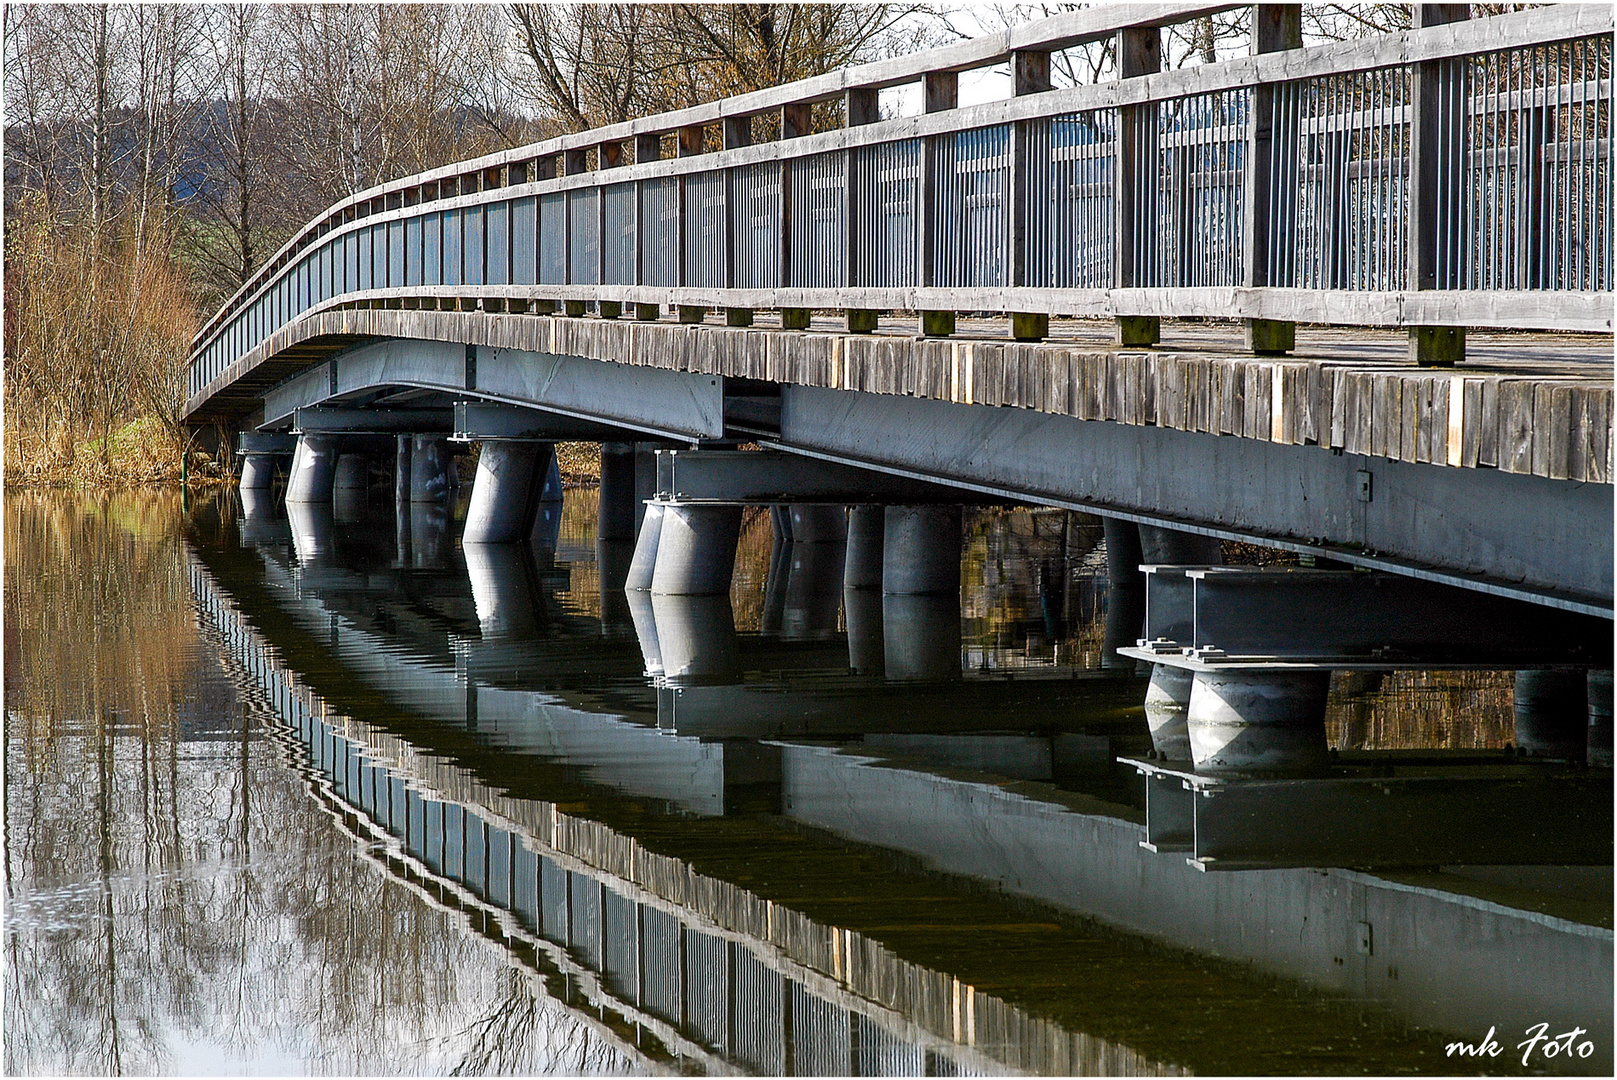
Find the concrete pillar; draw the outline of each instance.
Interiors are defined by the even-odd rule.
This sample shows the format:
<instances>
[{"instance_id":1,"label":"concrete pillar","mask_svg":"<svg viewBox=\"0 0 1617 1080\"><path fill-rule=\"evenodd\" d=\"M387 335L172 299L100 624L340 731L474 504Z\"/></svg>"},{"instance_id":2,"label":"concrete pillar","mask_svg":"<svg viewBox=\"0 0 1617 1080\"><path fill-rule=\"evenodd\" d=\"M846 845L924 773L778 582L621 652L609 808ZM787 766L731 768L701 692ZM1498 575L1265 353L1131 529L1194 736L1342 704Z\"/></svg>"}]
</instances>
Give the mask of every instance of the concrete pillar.
<instances>
[{"instance_id":1,"label":"concrete pillar","mask_svg":"<svg viewBox=\"0 0 1617 1080\"><path fill-rule=\"evenodd\" d=\"M625 590L624 598L630 612L635 634L643 656L643 673L647 678L658 679L663 673L660 645L657 634L654 609L649 590Z\"/></svg>"},{"instance_id":2,"label":"concrete pillar","mask_svg":"<svg viewBox=\"0 0 1617 1080\"><path fill-rule=\"evenodd\" d=\"M790 516L785 506L771 506L771 529L772 533L770 562L760 620L759 634L769 637L779 637L782 631L788 587L791 573L792 551Z\"/></svg>"},{"instance_id":3,"label":"concrete pillar","mask_svg":"<svg viewBox=\"0 0 1617 1080\"><path fill-rule=\"evenodd\" d=\"M395 507L406 507L410 502L411 462L412 436L405 434L396 435L394 486Z\"/></svg>"},{"instance_id":4,"label":"concrete pillar","mask_svg":"<svg viewBox=\"0 0 1617 1080\"><path fill-rule=\"evenodd\" d=\"M369 460L365 454L349 452L340 454L337 460L333 483L334 490L369 490Z\"/></svg>"},{"instance_id":5,"label":"concrete pillar","mask_svg":"<svg viewBox=\"0 0 1617 1080\"><path fill-rule=\"evenodd\" d=\"M403 497L395 502L395 566L401 569L411 566L412 506L408 500L408 467L406 463Z\"/></svg>"},{"instance_id":6,"label":"concrete pillar","mask_svg":"<svg viewBox=\"0 0 1617 1080\"><path fill-rule=\"evenodd\" d=\"M1145 611L1145 579L1139 568L1144 561L1141 550L1139 527L1133 522L1113 517L1104 517L1103 530L1106 553L1107 587L1103 634L1102 668L1122 670L1136 667L1135 661L1118 655L1117 649L1135 645L1141 636Z\"/></svg>"},{"instance_id":7,"label":"concrete pillar","mask_svg":"<svg viewBox=\"0 0 1617 1080\"><path fill-rule=\"evenodd\" d=\"M462 541L471 544L506 544L526 539L532 534L543 477L541 470L548 462L550 443L490 441L482 445L467 513Z\"/></svg>"},{"instance_id":8,"label":"concrete pillar","mask_svg":"<svg viewBox=\"0 0 1617 1080\"><path fill-rule=\"evenodd\" d=\"M625 591L638 592L650 591L652 587L665 505L654 503L644 507L645 516L639 527L637 541L625 582Z\"/></svg>"},{"instance_id":9,"label":"concrete pillar","mask_svg":"<svg viewBox=\"0 0 1617 1080\"><path fill-rule=\"evenodd\" d=\"M286 493L287 503L329 503L332 495L338 452L336 437L327 435L300 435L295 451Z\"/></svg>"},{"instance_id":10,"label":"concrete pillar","mask_svg":"<svg viewBox=\"0 0 1617 1080\"><path fill-rule=\"evenodd\" d=\"M241 474L238 486L241 491L268 491L273 485L275 456L270 454L249 454L241 456Z\"/></svg>"},{"instance_id":11,"label":"concrete pillar","mask_svg":"<svg viewBox=\"0 0 1617 1080\"><path fill-rule=\"evenodd\" d=\"M1587 750L1589 734L1589 682L1584 671L1570 669L1517 670L1514 687L1515 743L1533 756L1556 760L1576 761L1583 760Z\"/></svg>"},{"instance_id":12,"label":"concrete pillar","mask_svg":"<svg viewBox=\"0 0 1617 1080\"><path fill-rule=\"evenodd\" d=\"M1154 749L1160 757L1178 761L1193 760L1188 725L1188 713L1193 681L1191 670L1154 663L1147 688L1144 709Z\"/></svg>"},{"instance_id":13,"label":"concrete pillar","mask_svg":"<svg viewBox=\"0 0 1617 1080\"><path fill-rule=\"evenodd\" d=\"M337 551L332 507L326 502L288 502L287 511L294 551L300 564L307 566L334 557Z\"/></svg>"},{"instance_id":14,"label":"concrete pillar","mask_svg":"<svg viewBox=\"0 0 1617 1080\"><path fill-rule=\"evenodd\" d=\"M885 595L934 595L959 597L962 509L957 506L890 506L885 508L882 589Z\"/></svg>"},{"instance_id":15,"label":"concrete pillar","mask_svg":"<svg viewBox=\"0 0 1617 1080\"><path fill-rule=\"evenodd\" d=\"M843 592L844 547L842 543L814 543L794 542L790 547L790 571L785 592L781 631L783 640L824 640L837 635Z\"/></svg>"},{"instance_id":16,"label":"concrete pillar","mask_svg":"<svg viewBox=\"0 0 1617 1080\"><path fill-rule=\"evenodd\" d=\"M655 443L636 443L634 454L635 526L637 538L648 510L647 502L656 495L656 472Z\"/></svg>"},{"instance_id":17,"label":"concrete pillar","mask_svg":"<svg viewBox=\"0 0 1617 1080\"><path fill-rule=\"evenodd\" d=\"M1166 565L1223 565L1221 543L1215 538L1156 526L1138 525L1142 563Z\"/></svg>"},{"instance_id":18,"label":"concrete pillar","mask_svg":"<svg viewBox=\"0 0 1617 1080\"><path fill-rule=\"evenodd\" d=\"M1301 775L1322 771L1329 761L1323 720L1330 679L1330 671L1195 671L1186 718L1191 752L1196 771L1209 774L1250 771L1277 772Z\"/></svg>"},{"instance_id":19,"label":"concrete pillar","mask_svg":"<svg viewBox=\"0 0 1617 1080\"><path fill-rule=\"evenodd\" d=\"M882 597L883 659L885 677L889 680L907 681L914 680L940 681L961 679L960 634L960 607L958 593L952 594L889 594Z\"/></svg>"},{"instance_id":20,"label":"concrete pillar","mask_svg":"<svg viewBox=\"0 0 1617 1080\"><path fill-rule=\"evenodd\" d=\"M687 685L720 685L735 681L740 675L740 661L729 595L674 595L653 593L650 598L654 616L663 677L669 683Z\"/></svg>"},{"instance_id":21,"label":"concrete pillar","mask_svg":"<svg viewBox=\"0 0 1617 1080\"><path fill-rule=\"evenodd\" d=\"M877 589L844 587L843 602L848 639L849 669L857 675L880 676L885 673L885 645L883 629L883 596Z\"/></svg>"},{"instance_id":22,"label":"concrete pillar","mask_svg":"<svg viewBox=\"0 0 1617 1080\"><path fill-rule=\"evenodd\" d=\"M794 543L842 543L846 538L846 510L841 504L792 504L789 508L791 524L791 536Z\"/></svg>"},{"instance_id":23,"label":"concrete pillar","mask_svg":"<svg viewBox=\"0 0 1617 1080\"><path fill-rule=\"evenodd\" d=\"M655 594L688 596L729 595L743 508L732 505L665 504L663 512L651 591Z\"/></svg>"},{"instance_id":24,"label":"concrete pillar","mask_svg":"<svg viewBox=\"0 0 1617 1080\"><path fill-rule=\"evenodd\" d=\"M1587 673L1587 699L1588 717L1587 762L1590 766L1608 768L1613 767L1613 735L1612 716L1613 694L1613 673L1611 669L1591 670Z\"/></svg>"},{"instance_id":25,"label":"concrete pillar","mask_svg":"<svg viewBox=\"0 0 1617 1080\"><path fill-rule=\"evenodd\" d=\"M602 443L597 526L597 539L612 541L634 541L636 528L635 461L633 443Z\"/></svg>"},{"instance_id":26,"label":"concrete pillar","mask_svg":"<svg viewBox=\"0 0 1617 1080\"><path fill-rule=\"evenodd\" d=\"M462 547L475 608L484 640L521 639L534 637L541 626L541 598L536 591L531 557L527 549L518 543L463 543Z\"/></svg>"},{"instance_id":27,"label":"concrete pillar","mask_svg":"<svg viewBox=\"0 0 1617 1080\"><path fill-rule=\"evenodd\" d=\"M411 456L410 502L415 503L433 503L445 501L454 487L452 449L446 437L438 434L418 434L413 436Z\"/></svg>"},{"instance_id":28,"label":"concrete pillar","mask_svg":"<svg viewBox=\"0 0 1617 1080\"><path fill-rule=\"evenodd\" d=\"M843 580L845 589L879 591L882 587L885 509L878 505L857 505L848 508L846 524L847 539Z\"/></svg>"}]
</instances>

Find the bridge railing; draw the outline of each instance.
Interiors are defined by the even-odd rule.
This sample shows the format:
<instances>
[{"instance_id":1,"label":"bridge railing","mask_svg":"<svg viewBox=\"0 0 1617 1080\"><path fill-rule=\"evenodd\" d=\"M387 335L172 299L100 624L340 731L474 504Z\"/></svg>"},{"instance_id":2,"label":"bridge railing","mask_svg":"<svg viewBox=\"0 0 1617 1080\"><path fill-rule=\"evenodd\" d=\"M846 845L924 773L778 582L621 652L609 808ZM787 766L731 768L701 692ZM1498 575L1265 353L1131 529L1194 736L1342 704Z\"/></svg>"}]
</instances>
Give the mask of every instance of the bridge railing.
<instances>
[{"instance_id":1,"label":"bridge railing","mask_svg":"<svg viewBox=\"0 0 1617 1080\"><path fill-rule=\"evenodd\" d=\"M1240 5L1144 4L1083 10L1001 34L479 158L387 183L338 203L294 238L206 324L195 342L189 386L193 409L232 378L232 366L278 348L271 336L306 313L355 306L520 312L619 315L625 303L644 319L676 306L683 320L720 307L745 324L754 308L781 308L784 326L806 326L808 309L848 310L850 329L870 328L876 309L917 310L929 332L948 332L954 311L1009 313L1016 336L1039 337L1051 315L1117 317L1125 342L1149 343L1162 316L1225 316L1285 329L1293 321L1416 328L1503 327L1610 332L1617 237L1611 165L1613 11L1606 5L1561 5L1301 49L1295 8L1256 5L1251 57L1163 72L1160 28ZM1117 78L1052 90L1051 52L1117 37ZM958 72L1008 62L1015 94L1004 100L958 108ZM881 119L878 91L921 82L923 114Z\"/></svg>"}]
</instances>

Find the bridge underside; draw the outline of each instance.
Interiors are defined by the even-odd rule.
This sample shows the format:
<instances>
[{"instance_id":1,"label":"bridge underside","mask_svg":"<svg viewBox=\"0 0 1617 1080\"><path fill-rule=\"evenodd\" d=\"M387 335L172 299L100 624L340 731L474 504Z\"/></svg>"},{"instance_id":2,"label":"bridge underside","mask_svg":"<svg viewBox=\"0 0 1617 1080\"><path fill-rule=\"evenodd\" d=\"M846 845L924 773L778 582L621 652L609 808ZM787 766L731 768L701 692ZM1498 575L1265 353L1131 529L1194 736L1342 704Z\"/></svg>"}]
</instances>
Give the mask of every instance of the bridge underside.
<instances>
[{"instance_id":1,"label":"bridge underside","mask_svg":"<svg viewBox=\"0 0 1617 1080\"><path fill-rule=\"evenodd\" d=\"M210 411L241 410L233 423L268 431L293 429L302 409L448 410L454 402L499 402L569 422L535 427L586 437L671 440L693 444L737 439L991 496L1087 510L1221 537L1258 542L1610 618L1612 602L1612 487L1488 468L1459 468L1399 461L1336 448L1218 435L1151 424L1094 421L1045 411L814 386L482 344L344 335L298 343L293 375L270 387L261 384L287 367L261 364L259 387L238 386L235 402L210 402ZM612 332L657 329L618 323Z\"/></svg>"}]
</instances>

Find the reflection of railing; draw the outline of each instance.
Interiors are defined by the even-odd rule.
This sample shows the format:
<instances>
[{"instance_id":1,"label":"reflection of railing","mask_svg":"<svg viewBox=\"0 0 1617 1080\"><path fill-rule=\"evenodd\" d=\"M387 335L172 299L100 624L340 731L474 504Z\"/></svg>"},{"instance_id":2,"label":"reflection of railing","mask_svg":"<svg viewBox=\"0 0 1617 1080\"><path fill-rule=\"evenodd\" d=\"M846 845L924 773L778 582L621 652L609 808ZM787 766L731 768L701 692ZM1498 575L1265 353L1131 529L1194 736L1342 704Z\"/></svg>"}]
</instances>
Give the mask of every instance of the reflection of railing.
<instances>
[{"instance_id":1,"label":"reflection of railing","mask_svg":"<svg viewBox=\"0 0 1617 1080\"><path fill-rule=\"evenodd\" d=\"M210 320L194 343L189 390L194 399L301 314L347 305L578 314L591 302L609 316L627 302L649 319L671 304L693 319L704 308L783 308L895 309L1121 316L1217 315L1369 325L1520 326L1609 331L1614 243L1611 170L1612 12L1602 5L1567 5L1305 49L1288 49L1197 68L1160 73L1159 27L1235 5L1178 4L1084 10L1004 34L457 163L360 192L305 227ZM1118 81L1050 89L1050 52L1118 35L1126 61ZM1010 60L1015 98L957 109L957 72ZM924 81L926 115L881 121L875 102L880 88ZM840 97L847 127L809 132L808 104ZM752 145L752 118L779 111L779 140ZM712 127L721 130L723 149L703 154Z\"/></svg>"},{"instance_id":2,"label":"reflection of railing","mask_svg":"<svg viewBox=\"0 0 1617 1080\"><path fill-rule=\"evenodd\" d=\"M539 800L518 800L487 790L440 759L418 754L405 741L335 713L279 659L200 564L192 561L190 577L202 618L218 632L233 660L263 693L264 701L304 748L330 798L356 812L377 836L385 834L406 876L498 919L501 936L540 955L569 980L579 996L566 998L654 1059L716 1057L750 1071L792 1075L937 1075L1001 1073L1009 1069L1043 1074L1094 1075L1179 1074L1124 1047L1041 1020L948 975L909 963L860 933L823 924L639 845L633 838Z\"/></svg>"}]
</instances>

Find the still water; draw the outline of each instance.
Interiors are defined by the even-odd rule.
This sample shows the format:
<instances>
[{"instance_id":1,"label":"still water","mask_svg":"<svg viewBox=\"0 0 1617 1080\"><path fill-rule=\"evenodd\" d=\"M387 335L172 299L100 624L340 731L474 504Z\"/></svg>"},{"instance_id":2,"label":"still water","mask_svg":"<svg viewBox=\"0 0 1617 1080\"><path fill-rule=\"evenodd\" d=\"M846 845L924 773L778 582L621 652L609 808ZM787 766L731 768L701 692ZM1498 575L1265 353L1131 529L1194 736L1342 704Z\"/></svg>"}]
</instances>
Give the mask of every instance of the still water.
<instances>
[{"instance_id":1,"label":"still water","mask_svg":"<svg viewBox=\"0 0 1617 1080\"><path fill-rule=\"evenodd\" d=\"M1535 866L1515 847L1486 865L1269 866L1223 872L1194 867L1169 844L1146 849L1145 779L1116 758L1146 754L1142 679L1107 661L1105 568L1098 521L1075 514L989 510L969 516L961 601L911 611L839 589L840 552L773 545L768 510L748 515L730 604L630 603L618 588L629 552L594 540L594 491L572 490L540 546L461 551L452 522L378 506L330 512L163 494L12 493L5 498L5 1070L10 1074L764 1073L816 1075L1611 1072L1612 868ZM1509 673L1404 673L1334 686L1328 732L1344 759L1450 755L1496 771L1513 731ZM1549 1036L1586 1029L1552 1058L1541 1040L1524 1069L1517 1044L1540 1022ZM1491 1027L1502 1053L1476 1059L1445 1056L1450 1042L1481 1042Z\"/></svg>"}]
</instances>

